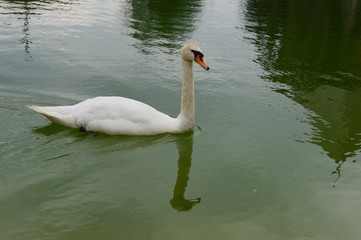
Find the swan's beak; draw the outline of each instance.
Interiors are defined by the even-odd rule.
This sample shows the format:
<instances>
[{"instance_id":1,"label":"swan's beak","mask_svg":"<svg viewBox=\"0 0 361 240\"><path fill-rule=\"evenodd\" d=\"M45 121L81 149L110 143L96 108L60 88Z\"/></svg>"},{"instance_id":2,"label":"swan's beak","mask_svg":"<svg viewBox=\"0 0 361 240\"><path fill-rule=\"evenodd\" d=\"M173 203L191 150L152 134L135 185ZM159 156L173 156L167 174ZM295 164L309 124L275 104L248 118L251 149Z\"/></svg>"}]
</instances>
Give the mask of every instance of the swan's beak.
<instances>
[{"instance_id":1,"label":"swan's beak","mask_svg":"<svg viewBox=\"0 0 361 240\"><path fill-rule=\"evenodd\" d=\"M195 58L195 61L202 67L206 70L209 70L209 68L205 60L199 55L198 54Z\"/></svg>"}]
</instances>

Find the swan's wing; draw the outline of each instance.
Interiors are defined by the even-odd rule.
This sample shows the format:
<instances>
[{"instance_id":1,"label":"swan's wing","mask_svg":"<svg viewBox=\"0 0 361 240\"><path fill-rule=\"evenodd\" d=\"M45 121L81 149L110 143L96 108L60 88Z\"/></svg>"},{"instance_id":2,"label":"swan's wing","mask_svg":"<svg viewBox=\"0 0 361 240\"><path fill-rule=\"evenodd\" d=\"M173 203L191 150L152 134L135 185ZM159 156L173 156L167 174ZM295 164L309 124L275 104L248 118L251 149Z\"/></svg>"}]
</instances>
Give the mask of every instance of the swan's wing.
<instances>
[{"instance_id":1,"label":"swan's wing","mask_svg":"<svg viewBox=\"0 0 361 240\"><path fill-rule=\"evenodd\" d=\"M143 135L147 135L168 132L172 132L176 125L176 120L146 104L135 100L121 97L97 97L95 98L86 100L73 106L44 107L30 106L29 108L45 116L50 120L56 123L73 128L84 128L88 131L103 132L109 134Z\"/></svg>"},{"instance_id":2,"label":"swan's wing","mask_svg":"<svg viewBox=\"0 0 361 240\"><path fill-rule=\"evenodd\" d=\"M96 98L87 100L74 106L74 110L76 114L78 121L82 122L86 129L90 131L103 132L110 134L143 135L146 135L172 131L175 126L175 119L172 118L148 105L138 101L131 99L119 97L98 97Z\"/></svg>"}]
</instances>

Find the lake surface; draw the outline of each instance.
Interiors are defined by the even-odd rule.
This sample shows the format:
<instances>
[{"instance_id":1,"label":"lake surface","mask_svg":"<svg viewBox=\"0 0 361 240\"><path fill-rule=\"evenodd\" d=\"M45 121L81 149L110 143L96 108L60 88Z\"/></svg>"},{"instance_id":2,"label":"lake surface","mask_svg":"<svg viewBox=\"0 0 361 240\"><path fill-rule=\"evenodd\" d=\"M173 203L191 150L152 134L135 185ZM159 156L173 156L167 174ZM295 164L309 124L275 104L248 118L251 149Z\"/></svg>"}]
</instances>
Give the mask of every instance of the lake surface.
<instances>
[{"instance_id":1,"label":"lake surface","mask_svg":"<svg viewBox=\"0 0 361 240\"><path fill-rule=\"evenodd\" d=\"M361 199L361 106L361 1L231 0L181 0L170 3L164 0L128 0L80 1L72 0L0 1L0 239L22 240L63 239L178 239L319 240L360 239ZM177 116L180 106L181 68L179 50L184 42L196 41L204 52L210 71L196 67L196 125L193 133L144 137L110 136L99 134L87 134L52 124L45 118L28 110L25 105L69 105L94 96L123 96L143 101L172 116Z\"/></svg>"}]
</instances>

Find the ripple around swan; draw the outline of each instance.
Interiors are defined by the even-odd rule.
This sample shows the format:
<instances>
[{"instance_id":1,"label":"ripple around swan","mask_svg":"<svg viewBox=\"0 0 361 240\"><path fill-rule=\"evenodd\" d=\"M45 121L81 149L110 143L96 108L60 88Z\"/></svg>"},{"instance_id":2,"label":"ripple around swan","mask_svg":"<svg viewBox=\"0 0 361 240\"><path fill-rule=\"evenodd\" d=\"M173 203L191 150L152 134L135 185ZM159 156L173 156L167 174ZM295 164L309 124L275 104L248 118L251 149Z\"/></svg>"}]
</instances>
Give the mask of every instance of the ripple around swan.
<instances>
[{"instance_id":1,"label":"ripple around swan","mask_svg":"<svg viewBox=\"0 0 361 240\"><path fill-rule=\"evenodd\" d=\"M26 108L26 105L34 101L35 96L40 94L44 97L48 99L55 97L57 102L66 103L73 101L74 96L61 96L56 97L56 94L43 93L35 90L30 90L25 92L12 88L7 88L10 90L5 92L1 91L1 98L0 109L3 114L0 115L0 119L5 118L3 122L10 117L16 120L8 124L19 126L15 130L9 127L3 130L0 140L2 157L3 161L10 160L17 156L26 156L22 161L41 160L58 160L64 158L68 158L83 152L91 152L95 153L123 151L157 145L167 144L198 136L201 132L201 128L195 124L193 132L186 133L178 135L170 134L162 134L154 136L112 136L99 133L82 133L75 129L67 128L50 122L42 116L36 116L34 119L34 114ZM23 126L28 121L33 122L33 129L28 129ZM35 149L38 151L37 157L27 153ZM19 134L13 131L22 132L31 131L32 135L26 134ZM76 99L80 96L75 96Z\"/></svg>"},{"instance_id":2,"label":"ripple around swan","mask_svg":"<svg viewBox=\"0 0 361 240\"><path fill-rule=\"evenodd\" d=\"M98 153L110 152L114 152L134 149L157 145L167 144L185 140L186 139L200 135L201 130L199 126L195 126L193 132L175 135L173 134L162 134L154 136L112 136L99 133L81 133L77 130L63 127L56 124L50 124L48 125L34 128L33 132L38 135L45 135L47 140L42 147L42 151L46 151L53 148L56 145L60 145L56 140L66 137L70 138L71 140L62 143L64 147L80 142L81 142L81 147L74 148L72 153L59 153L55 156L50 156L45 160L52 160L61 158L73 154L79 153L83 151Z\"/></svg>"}]
</instances>

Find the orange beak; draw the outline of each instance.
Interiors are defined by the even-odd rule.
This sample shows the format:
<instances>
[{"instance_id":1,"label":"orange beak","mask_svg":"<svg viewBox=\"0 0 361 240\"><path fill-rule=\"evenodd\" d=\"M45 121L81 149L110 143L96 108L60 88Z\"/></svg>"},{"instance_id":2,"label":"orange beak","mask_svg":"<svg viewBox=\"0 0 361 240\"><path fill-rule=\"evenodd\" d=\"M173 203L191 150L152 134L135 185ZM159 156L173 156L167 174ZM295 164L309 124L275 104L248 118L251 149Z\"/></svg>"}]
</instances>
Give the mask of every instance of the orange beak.
<instances>
[{"instance_id":1,"label":"orange beak","mask_svg":"<svg viewBox=\"0 0 361 240\"><path fill-rule=\"evenodd\" d=\"M205 60L199 55L198 54L195 58L195 61L202 67L206 70L209 70L209 68Z\"/></svg>"}]
</instances>

